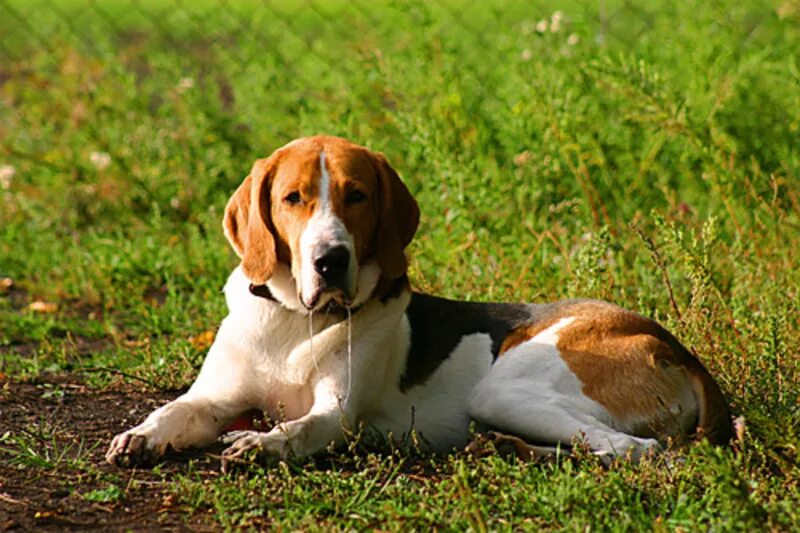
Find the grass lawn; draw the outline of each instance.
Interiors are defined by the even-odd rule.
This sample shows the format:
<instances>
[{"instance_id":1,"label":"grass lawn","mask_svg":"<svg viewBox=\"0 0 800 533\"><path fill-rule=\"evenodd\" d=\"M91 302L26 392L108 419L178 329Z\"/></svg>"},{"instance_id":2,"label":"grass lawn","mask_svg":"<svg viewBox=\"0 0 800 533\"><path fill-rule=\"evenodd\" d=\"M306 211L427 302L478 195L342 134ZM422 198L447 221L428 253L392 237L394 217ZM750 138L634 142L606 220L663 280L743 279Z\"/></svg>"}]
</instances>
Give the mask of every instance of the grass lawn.
<instances>
[{"instance_id":1,"label":"grass lawn","mask_svg":"<svg viewBox=\"0 0 800 533\"><path fill-rule=\"evenodd\" d=\"M599 2L335 1L231 2L0 0L0 529L315 529L776 530L800 530L800 117L800 4L799 0ZM219 472L218 449L174 455L152 469L120 470L101 461L109 439L190 385L226 309L220 290L236 259L221 233L223 207L254 161L295 137L318 133L341 135L385 153L421 204L422 222L410 251L412 283L419 289L459 299L544 302L577 295L607 299L661 321L701 358L725 391L743 429L729 449L696 444L665 458L605 467L591 456L532 465L492 455L477 457L457 452L445 457L352 451L293 462L264 461L225 476Z\"/></svg>"}]
</instances>

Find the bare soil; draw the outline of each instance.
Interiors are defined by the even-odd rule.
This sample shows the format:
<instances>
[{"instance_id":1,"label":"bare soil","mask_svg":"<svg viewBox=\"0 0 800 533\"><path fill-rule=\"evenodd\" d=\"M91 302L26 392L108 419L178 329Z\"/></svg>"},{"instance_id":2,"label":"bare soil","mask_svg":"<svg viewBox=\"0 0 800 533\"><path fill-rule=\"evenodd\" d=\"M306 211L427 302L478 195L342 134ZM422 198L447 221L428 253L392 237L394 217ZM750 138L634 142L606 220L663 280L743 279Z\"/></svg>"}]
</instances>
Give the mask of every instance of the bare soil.
<instances>
[{"instance_id":1,"label":"bare soil","mask_svg":"<svg viewBox=\"0 0 800 533\"><path fill-rule=\"evenodd\" d=\"M170 475L185 470L190 459L197 460L193 470L199 476L211 478L219 475L219 463L213 456L200 452L172 455L156 469L124 469L105 464L104 453L113 435L139 422L153 409L180 394L140 389L122 383L103 390L86 387L77 376L58 376L46 381L22 383L6 380L0 381L0 522L0 531L121 530L199 531L216 529L204 515L179 506L165 487ZM91 492L107 490L111 484L123 489L119 497L105 502L92 500ZM7 440L12 436L24 436L26 447Z\"/></svg>"}]
</instances>

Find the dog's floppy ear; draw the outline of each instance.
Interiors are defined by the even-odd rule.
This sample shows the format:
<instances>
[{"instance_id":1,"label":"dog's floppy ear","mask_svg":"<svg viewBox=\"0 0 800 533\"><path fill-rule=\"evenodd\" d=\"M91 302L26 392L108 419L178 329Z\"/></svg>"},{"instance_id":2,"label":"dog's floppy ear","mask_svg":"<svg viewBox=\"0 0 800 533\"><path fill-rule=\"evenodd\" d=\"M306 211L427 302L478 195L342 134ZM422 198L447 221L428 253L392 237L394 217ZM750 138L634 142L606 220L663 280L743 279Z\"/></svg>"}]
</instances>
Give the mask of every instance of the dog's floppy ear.
<instances>
[{"instance_id":1,"label":"dog's floppy ear","mask_svg":"<svg viewBox=\"0 0 800 533\"><path fill-rule=\"evenodd\" d=\"M262 285L271 277L275 269L277 261L275 240L272 231L270 197L270 188L277 157L274 155L266 159L260 159L255 162L249 174L230 199L226 207L223 221L224 233L231 245L242 260L242 269L247 278L255 285Z\"/></svg>"},{"instance_id":2,"label":"dog's floppy ear","mask_svg":"<svg viewBox=\"0 0 800 533\"><path fill-rule=\"evenodd\" d=\"M379 153L371 153L377 173L379 193L378 198L378 219L376 251L377 260L383 274L390 279L398 278L406 272L407 264L404 250L411 241L418 227L420 213L417 203L397 173L388 163L383 155Z\"/></svg>"}]
</instances>

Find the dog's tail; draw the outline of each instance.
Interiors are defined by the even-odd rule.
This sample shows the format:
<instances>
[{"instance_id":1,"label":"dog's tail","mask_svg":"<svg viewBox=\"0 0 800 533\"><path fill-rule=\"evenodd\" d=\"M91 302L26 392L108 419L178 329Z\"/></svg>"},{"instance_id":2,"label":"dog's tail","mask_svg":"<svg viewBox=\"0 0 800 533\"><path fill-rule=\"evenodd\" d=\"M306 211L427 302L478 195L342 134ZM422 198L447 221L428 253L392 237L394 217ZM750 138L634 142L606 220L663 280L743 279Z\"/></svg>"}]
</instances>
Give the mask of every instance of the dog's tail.
<instances>
[{"instance_id":1,"label":"dog's tail","mask_svg":"<svg viewBox=\"0 0 800 533\"><path fill-rule=\"evenodd\" d=\"M713 444L728 444L732 437L732 423L727 402L719 386L698 359L684 348L687 356L684 360L685 368L689 374L693 390L698 402L699 411L698 416L698 437L704 437Z\"/></svg>"}]
</instances>

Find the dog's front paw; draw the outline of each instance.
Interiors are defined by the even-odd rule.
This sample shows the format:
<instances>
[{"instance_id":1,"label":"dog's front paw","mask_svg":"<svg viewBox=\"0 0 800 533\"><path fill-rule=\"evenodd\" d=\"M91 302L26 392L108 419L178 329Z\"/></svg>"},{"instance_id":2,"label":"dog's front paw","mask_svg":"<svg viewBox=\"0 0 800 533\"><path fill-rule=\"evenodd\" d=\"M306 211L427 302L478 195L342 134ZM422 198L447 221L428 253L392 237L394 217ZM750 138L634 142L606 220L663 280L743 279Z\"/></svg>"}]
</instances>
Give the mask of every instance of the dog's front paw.
<instances>
[{"instance_id":1,"label":"dog's front paw","mask_svg":"<svg viewBox=\"0 0 800 533\"><path fill-rule=\"evenodd\" d=\"M114 437L105 456L106 461L111 464L127 467L150 464L163 454L163 446L155 446L153 441L152 436L148 436L148 432L140 430L140 428L134 428L118 435Z\"/></svg>"},{"instance_id":2,"label":"dog's front paw","mask_svg":"<svg viewBox=\"0 0 800 533\"><path fill-rule=\"evenodd\" d=\"M232 464L242 461L244 455L253 450L260 452L264 450L264 439L266 435L264 433L255 431L234 431L228 433L221 438L222 442L231 445L223 451L221 459L221 467L223 472L227 473L231 470Z\"/></svg>"},{"instance_id":3,"label":"dog's front paw","mask_svg":"<svg viewBox=\"0 0 800 533\"><path fill-rule=\"evenodd\" d=\"M285 460L290 454L290 447L286 435L277 428L267 433L256 431L237 431L229 432L221 438L222 442L230 445L222 454L222 471L227 473L233 463L242 462L244 456L251 451L256 451L262 455L274 456Z\"/></svg>"}]
</instances>

